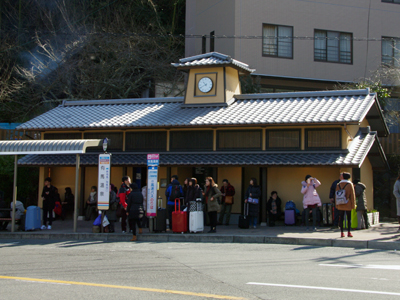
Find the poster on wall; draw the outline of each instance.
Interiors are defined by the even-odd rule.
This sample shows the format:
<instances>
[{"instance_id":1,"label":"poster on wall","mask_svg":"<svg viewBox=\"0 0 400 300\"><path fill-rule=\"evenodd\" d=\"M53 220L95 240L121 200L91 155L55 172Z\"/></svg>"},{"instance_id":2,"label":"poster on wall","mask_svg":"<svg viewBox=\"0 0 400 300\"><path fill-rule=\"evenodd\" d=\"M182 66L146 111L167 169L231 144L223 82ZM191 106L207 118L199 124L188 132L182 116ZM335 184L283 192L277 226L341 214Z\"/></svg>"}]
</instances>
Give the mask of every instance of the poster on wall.
<instances>
[{"instance_id":1,"label":"poster on wall","mask_svg":"<svg viewBox=\"0 0 400 300\"><path fill-rule=\"evenodd\" d=\"M159 154L148 154L147 157L147 165L148 169L147 176L147 210L146 215L149 217L155 217L156 215L157 203L156 205L157 198L158 176Z\"/></svg>"},{"instance_id":2,"label":"poster on wall","mask_svg":"<svg viewBox=\"0 0 400 300\"><path fill-rule=\"evenodd\" d=\"M109 189L110 183L111 161L111 154L110 154L104 153L106 154L100 154L99 156L98 173L98 210L108 210L109 208Z\"/></svg>"}]
</instances>

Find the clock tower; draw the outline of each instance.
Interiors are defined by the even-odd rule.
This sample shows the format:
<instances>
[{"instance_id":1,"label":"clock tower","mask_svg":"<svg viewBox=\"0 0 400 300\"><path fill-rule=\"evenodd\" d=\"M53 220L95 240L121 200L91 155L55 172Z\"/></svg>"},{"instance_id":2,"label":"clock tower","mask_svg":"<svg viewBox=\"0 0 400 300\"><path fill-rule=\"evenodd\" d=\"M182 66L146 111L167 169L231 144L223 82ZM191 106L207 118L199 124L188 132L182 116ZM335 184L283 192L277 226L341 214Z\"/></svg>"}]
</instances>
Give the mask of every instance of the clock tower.
<instances>
[{"instance_id":1,"label":"clock tower","mask_svg":"<svg viewBox=\"0 0 400 300\"><path fill-rule=\"evenodd\" d=\"M185 90L185 97L184 106L197 106L212 105L221 106L228 105L234 95L241 94L241 90L239 78L239 74L250 74L256 70L250 69L248 65L231 58L230 56L214 52L212 52L182 59L177 63L171 64L179 69L189 73Z\"/></svg>"}]
</instances>

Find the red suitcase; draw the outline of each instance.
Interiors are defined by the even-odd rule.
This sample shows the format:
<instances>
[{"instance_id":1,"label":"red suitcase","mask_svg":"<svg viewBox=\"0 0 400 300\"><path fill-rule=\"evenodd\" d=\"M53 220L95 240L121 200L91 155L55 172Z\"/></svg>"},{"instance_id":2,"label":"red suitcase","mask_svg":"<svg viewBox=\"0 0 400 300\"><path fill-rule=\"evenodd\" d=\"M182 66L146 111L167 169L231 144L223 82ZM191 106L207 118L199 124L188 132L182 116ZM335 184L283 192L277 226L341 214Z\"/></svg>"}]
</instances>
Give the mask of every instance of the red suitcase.
<instances>
[{"instance_id":1,"label":"red suitcase","mask_svg":"<svg viewBox=\"0 0 400 300\"><path fill-rule=\"evenodd\" d=\"M186 211L184 212L180 210L180 199L176 197L175 202L175 210L172 214L172 231L176 233L184 233L188 231L188 222L187 213ZM177 202L179 203L178 206L179 210L177 210Z\"/></svg>"}]
</instances>

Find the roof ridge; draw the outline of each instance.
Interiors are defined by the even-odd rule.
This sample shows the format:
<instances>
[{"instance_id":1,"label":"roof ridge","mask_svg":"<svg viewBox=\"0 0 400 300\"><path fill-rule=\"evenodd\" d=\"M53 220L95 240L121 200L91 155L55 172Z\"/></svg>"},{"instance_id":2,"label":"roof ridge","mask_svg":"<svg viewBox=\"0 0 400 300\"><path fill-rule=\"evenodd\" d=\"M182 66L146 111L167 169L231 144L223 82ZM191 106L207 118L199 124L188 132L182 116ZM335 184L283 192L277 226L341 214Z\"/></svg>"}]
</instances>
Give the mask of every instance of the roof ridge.
<instances>
[{"instance_id":1,"label":"roof ridge","mask_svg":"<svg viewBox=\"0 0 400 300\"><path fill-rule=\"evenodd\" d=\"M184 99L184 97L162 97L160 98L143 98L121 99L116 99L94 100L64 100L61 105L62 107L69 106L80 106L101 105L108 105L127 104L131 104L154 103L159 103L182 102Z\"/></svg>"},{"instance_id":2,"label":"roof ridge","mask_svg":"<svg viewBox=\"0 0 400 300\"><path fill-rule=\"evenodd\" d=\"M310 97L333 96L340 96L363 95L370 95L370 88L365 89L351 90L340 90L318 91L292 92L272 93L247 94L234 95L234 99L235 98L239 100L267 98L271 99L272 98L289 98Z\"/></svg>"}]
</instances>

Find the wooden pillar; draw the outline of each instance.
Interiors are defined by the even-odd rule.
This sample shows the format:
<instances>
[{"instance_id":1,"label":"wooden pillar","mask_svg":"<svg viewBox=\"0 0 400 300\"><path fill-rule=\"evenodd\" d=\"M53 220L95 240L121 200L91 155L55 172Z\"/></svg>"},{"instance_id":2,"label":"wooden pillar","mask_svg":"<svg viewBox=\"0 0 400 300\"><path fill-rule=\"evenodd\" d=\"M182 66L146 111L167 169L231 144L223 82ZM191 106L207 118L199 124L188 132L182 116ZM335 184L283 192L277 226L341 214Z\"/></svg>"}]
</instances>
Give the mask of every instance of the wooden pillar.
<instances>
[{"instance_id":1,"label":"wooden pillar","mask_svg":"<svg viewBox=\"0 0 400 300\"><path fill-rule=\"evenodd\" d=\"M15 232L15 214L16 208L17 190L17 162L18 160L17 155L14 155L14 172L13 191L13 197L12 202L13 200L12 217L12 222L11 231L14 232Z\"/></svg>"},{"instance_id":2,"label":"wooden pillar","mask_svg":"<svg viewBox=\"0 0 400 300\"><path fill-rule=\"evenodd\" d=\"M73 228L73 232L77 232L77 228L78 210L78 202L77 195L79 195L79 175L80 159L80 155L78 154L76 154L76 165L75 184L75 192L74 211L74 217Z\"/></svg>"}]
</instances>

